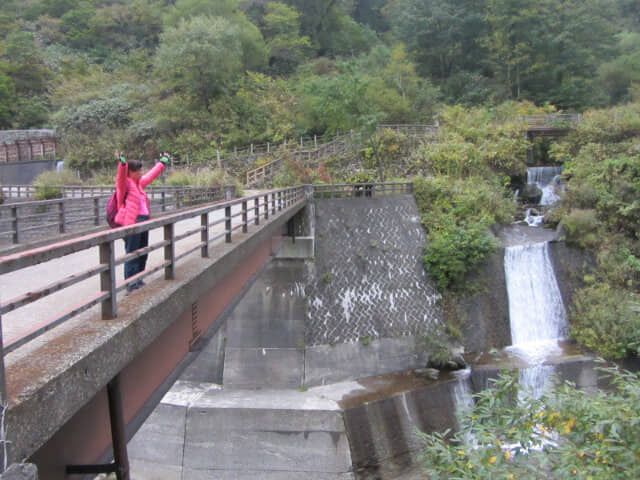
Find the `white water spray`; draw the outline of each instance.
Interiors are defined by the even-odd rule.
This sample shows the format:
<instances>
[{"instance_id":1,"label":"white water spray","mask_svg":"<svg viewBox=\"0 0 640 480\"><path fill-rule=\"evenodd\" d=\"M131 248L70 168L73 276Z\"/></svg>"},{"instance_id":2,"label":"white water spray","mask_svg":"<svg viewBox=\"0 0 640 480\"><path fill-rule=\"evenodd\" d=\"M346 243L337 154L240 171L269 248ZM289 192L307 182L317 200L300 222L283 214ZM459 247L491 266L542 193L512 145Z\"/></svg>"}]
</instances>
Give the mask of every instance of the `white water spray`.
<instances>
[{"instance_id":1,"label":"white water spray","mask_svg":"<svg viewBox=\"0 0 640 480\"><path fill-rule=\"evenodd\" d=\"M562 167L554 167L547 166L543 167L531 167L527 169L527 184L536 184L543 192L539 205L549 205L557 201L559 198L555 190L555 181L562 171Z\"/></svg>"},{"instance_id":2,"label":"white water spray","mask_svg":"<svg viewBox=\"0 0 640 480\"><path fill-rule=\"evenodd\" d=\"M508 297L512 344L510 349L522 355L532 364L542 363L548 354L558 349L557 341L563 334L566 328L566 313L549 254L548 242L538 244L514 246L506 249L504 263Z\"/></svg>"}]
</instances>

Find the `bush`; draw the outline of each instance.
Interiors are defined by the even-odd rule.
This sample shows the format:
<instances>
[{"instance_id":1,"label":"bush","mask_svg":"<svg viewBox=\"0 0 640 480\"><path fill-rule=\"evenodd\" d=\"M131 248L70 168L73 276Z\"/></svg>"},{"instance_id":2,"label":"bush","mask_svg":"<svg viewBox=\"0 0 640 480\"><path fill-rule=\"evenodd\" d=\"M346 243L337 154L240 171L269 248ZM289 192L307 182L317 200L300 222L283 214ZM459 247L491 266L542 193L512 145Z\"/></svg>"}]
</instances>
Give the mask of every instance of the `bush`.
<instances>
[{"instance_id":1,"label":"bush","mask_svg":"<svg viewBox=\"0 0 640 480\"><path fill-rule=\"evenodd\" d=\"M640 355L640 313L637 293L618 287L612 287L609 283L597 282L582 289L575 295L574 304L569 313L571 337L582 345L594 352L607 358L614 359L636 356Z\"/></svg>"},{"instance_id":2,"label":"bush","mask_svg":"<svg viewBox=\"0 0 640 480\"><path fill-rule=\"evenodd\" d=\"M497 243L482 223L462 223L457 226L452 218L449 226L434 230L428 234L428 240L423 258L423 262L430 275L435 281L439 288L446 289L452 286L457 286L461 285L467 273L486 257L497 249Z\"/></svg>"},{"instance_id":3,"label":"bush","mask_svg":"<svg viewBox=\"0 0 640 480\"><path fill-rule=\"evenodd\" d=\"M564 479L574 478L606 480L635 479L640 477L638 453L640 447L637 426L640 422L640 378L635 374L612 369L602 369L607 375L607 379L615 388L589 395L569 382L553 386L550 392L537 399L517 383L517 374L502 373L492 386L476 395L472 406L461 413L461 431L451 436L450 432L422 434L425 447L423 455L425 478L470 480L487 479L526 479L541 478Z\"/></svg>"},{"instance_id":4,"label":"bush","mask_svg":"<svg viewBox=\"0 0 640 480\"><path fill-rule=\"evenodd\" d=\"M62 192L59 186L70 185L79 185L81 183L76 175L72 170L64 169L61 171L49 171L43 172L37 176L33 182L35 189L34 197L38 200L47 200L62 197Z\"/></svg>"},{"instance_id":5,"label":"bush","mask_svg":"<svg viewBox=\"0 0 640 480\"><path fill-rule=\"evenodd\" d=\"M566 243L578 246L582 248L587 248L597 246L600 242L600 224L596 211L591 209L586 210L582 209L575 209L565 215L561 223L566 232Z\"/></svg>"}]
</instances>

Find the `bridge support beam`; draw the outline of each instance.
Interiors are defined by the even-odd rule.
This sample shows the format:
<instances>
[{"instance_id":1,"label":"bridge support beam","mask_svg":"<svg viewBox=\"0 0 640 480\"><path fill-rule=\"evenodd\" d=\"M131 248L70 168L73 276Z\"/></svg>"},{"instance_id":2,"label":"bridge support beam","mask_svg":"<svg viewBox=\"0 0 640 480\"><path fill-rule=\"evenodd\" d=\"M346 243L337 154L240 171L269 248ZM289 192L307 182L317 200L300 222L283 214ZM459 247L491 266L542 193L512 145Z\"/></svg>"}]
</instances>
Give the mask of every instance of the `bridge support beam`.
<instances>
[{"instance_id":1,"label":"bridge support beam","mask_svg":"<svg viewBox=\"0 0 640 480\"><path fill-rule=\"evenodd\" d=\"M114 462L107 464L81 465L67 465L66 469L66 473L70 475L83 474L116 473L117 480L130 480L129 471L129 464L126 440L124 415L120 385L120 379L119 374L107 384L108 401L112 440Z\"/></svg>"}]
</instances>

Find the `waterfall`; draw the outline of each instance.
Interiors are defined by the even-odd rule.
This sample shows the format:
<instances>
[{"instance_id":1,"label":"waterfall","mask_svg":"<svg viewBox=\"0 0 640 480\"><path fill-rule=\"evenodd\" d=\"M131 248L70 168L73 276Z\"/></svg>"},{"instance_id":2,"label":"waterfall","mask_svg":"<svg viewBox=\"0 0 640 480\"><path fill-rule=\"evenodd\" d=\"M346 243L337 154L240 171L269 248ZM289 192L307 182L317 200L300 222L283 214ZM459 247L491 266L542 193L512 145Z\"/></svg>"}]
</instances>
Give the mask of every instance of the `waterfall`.
<instances>
[{"instance_id":1,"label":"waterfall","mask_svg":"<svg viewBox=\"0 0 640 480\"><path fill-rule=\"evenodd\" d=\"M550 385L549 382L551 380L554 370L554 365L536 365L531 367L518 369L518 381L522 389L519 393L521 398L526 391L528 393L534 398L538 400Z\"/></svg>"},{"instance_id":2,"label":"waterfall","mask_svg":"<svg viewBox=\"0 0 640 480\"><path fill-rule=\"evenodd\" d=\"M566 328L566 314L549 254L548 242L508 247L505 251L504 266L507 289L512 342L510 349L523 356L532 364L540 364L550 352L557 350L557 342Z\"/></svg>"},{"instance_id":3,"label":"waterfall","mask_svg":"<svg viewBox=\"0 0 640 480\"><path fill-rule=\"evenodd\" d=\"M562 171L562 167L555 167L546 166L542 167L531 167L527 169L527 184L535 184L539 186L543 193L539 205L548 205L553 203L559 199L559 196L556 194L555 189L554 181Z\"/></svg>"}]
</instances>

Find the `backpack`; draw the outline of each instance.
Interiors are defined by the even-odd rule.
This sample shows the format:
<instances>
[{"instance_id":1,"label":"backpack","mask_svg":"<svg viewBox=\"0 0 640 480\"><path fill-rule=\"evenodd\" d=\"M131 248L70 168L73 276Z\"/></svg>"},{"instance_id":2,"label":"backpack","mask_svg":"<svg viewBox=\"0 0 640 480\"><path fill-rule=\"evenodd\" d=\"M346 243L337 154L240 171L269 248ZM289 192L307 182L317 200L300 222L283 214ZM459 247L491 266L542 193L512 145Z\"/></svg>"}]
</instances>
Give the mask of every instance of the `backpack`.
<instances>
[{"instance_id":1,"label":"backpack","mask_svg":"<svg viewBox=\"0 0 640 480\"><path fill-rule=\"evenodd\" d=\"M107 201L106 206L106 220L110 228L116 228L122 226L114 221L118 210L117 207L117 203L116 192L114 191ZM125 200L127 195L125 192Z\"/></svg>"}]
</instances>

